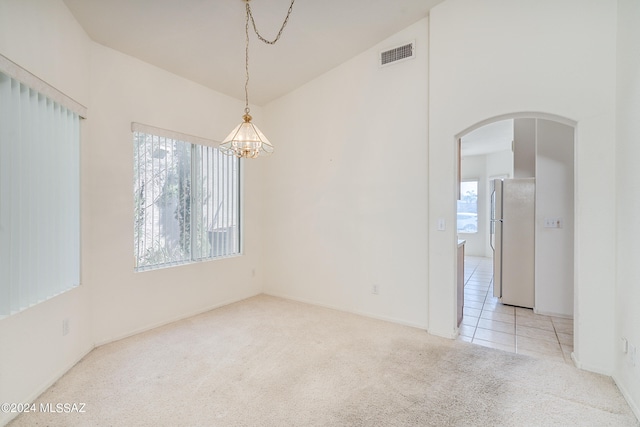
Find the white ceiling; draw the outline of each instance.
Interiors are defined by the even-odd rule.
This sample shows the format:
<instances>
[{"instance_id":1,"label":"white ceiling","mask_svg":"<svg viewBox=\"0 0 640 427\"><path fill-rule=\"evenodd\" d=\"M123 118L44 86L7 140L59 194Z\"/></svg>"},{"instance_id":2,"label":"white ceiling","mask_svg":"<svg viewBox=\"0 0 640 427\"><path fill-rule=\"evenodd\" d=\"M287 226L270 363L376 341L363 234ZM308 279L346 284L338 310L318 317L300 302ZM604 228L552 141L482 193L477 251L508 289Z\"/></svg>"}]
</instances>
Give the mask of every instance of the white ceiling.
<instances>
[{"instance_id":1,"label":"white ceiling","mask_svg":"<svg viewBox=\"0 0 640 427\"><path fill-rule=\"evenodd\" d=\"M244 99L244 44L245 4L243 0L63 0L91 38L95 41L218 91L236 98ZM444 0L297 0L288 24L280 41L275 45L266 45L250 33L250 78L249 94L251 104L263 105L298 87L380 42L391 35L425 17L430 8ZM266 39L274 39L288 9L291 0L253 0L250 4L259 30Z\"/></svg>"},{"instance_id":2,"label":"white ceiling","mask_svg":"<svg viewBox=\"0 0 640 427\"><path fill-rule=\"evenodd\" d=\"M512 142L514 138L514 123L513 119L509 119L491 123L475 130L462 137L461 146L461 154L463 157L477 155L482 155L512 149Z\"/></svg>"}]
</instances>

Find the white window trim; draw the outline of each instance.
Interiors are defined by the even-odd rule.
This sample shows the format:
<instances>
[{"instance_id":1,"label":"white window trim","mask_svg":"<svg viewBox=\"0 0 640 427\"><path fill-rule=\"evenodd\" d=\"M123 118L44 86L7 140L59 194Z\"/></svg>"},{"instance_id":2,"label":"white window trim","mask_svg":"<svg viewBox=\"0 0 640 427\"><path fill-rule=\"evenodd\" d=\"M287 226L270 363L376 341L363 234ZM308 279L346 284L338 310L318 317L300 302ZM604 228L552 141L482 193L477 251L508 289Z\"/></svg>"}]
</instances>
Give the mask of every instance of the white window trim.
<instances>
[{"instance_id":1,"label":"white window trim","mask_svg":"<svg viewBox=\"0 0 640 427\"><path fill-rule=\"evenodd\" d=\"M12 78L19 81L34 90L49 98L53 101L76 113L82 119L87 119L87 108L81 104L49 84L10 60L0 53L0 71Z\"/></svg>"}]
</instances>

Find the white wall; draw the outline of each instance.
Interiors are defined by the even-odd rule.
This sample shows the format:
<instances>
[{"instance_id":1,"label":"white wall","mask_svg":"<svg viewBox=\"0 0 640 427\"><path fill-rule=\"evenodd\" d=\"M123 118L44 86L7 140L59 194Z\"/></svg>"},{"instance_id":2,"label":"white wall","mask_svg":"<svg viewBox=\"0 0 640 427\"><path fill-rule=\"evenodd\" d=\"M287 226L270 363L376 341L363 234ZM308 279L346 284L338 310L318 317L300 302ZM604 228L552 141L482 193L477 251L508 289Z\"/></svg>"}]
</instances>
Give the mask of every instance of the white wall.
<instances>
[{"instance_id":1,"label":"white wall","mask_svg":"<svg viewBox=\"0 0 640 427\"><path fill-rule=\"evenodd\" d=\"M616 4L615 0L592 2L577 0L526 0L515 2L508 0L448 0L432 9L430 23L429 180L429 249L429 330L435 334L452 337L455 333L455 230L435 231L438 218L453 220L455 209L455 137L477 123L507 114L521 112L536 112L557 115L577 122L576 175L577 179L576 210L576 239L575 354L579 367L610 374L613 369L614 250L615 236L609 210L601 207L614 205L615 199L612 190L614 183Z\"/></svg>"},{"instance_id":2,"label":"white wall","mask_svg":"<svg viewBox=\"0 0 640 427\"><path fill-rule=\"evenodd\" d=\"M89 291L87 285L87 264L83 258L81 280L83 285L43 303L0 321L0 402L30 402L93 347L90 324ZM90 40L61 1L25 0L0 0L0 53L19 65L86 106L89 102L89 67L88 52L90 48ZM86 210L88 194L86 183L88 169L82 167L82 210ZM68 335L62 337L62 323L64 318L69 319L70 330ZM88 231L87 224L83 222L82 233L82 246L86 247ZM0 413L0 426L16 414ZM84 152L88 144L82 140L83 160L87 159Z\"/></svg>"},{"instance_id":3,"label":"white wall","mask_svg":"<svg viewBox=\"0 0 640 427\"><path fill-rule=\"evenodd\" d=\"M574 263L574 129L570 126L547 120L535 120L534 137L536 176L535 287L535 309L537 313L572 318L573 314L574 298L574 279L573 275ZM545 218L561 218L559 229L545 227Z\"/></svg>"},{"instance_id":4,"label":"white wall","mask_svg":"<svg viewBox=\"0 0 640 427\"><path fill-rule=\"evenodd\" d=\"M96 345L259 293L262 289L261 196L261 162L243 162L244 256L140 273L133 273L133 178L131 121L135 121L206 138L221 139L240 121L245 104L91 42L61 0L0 0L0 53L88 107L88 118L82 123L82 283L79 287L16 315L0 320L0 402L29 402ZM67 317L70 323L70 333L62 337L62 322ZM252 108L256 121L260 120L260 108ZM0 425L8 420L10 414L0 414Z\"/></svg>"},{"instance_id":5,"label":"white wall","mask_svg":"<svg viewBox=\"0 0 640 427\"><path fill-rule=\"evenodd\" d=\"M90 142L88 150L90 177L88 184L92 197L87 215L92 224L91 238L86 251L91 255L92 319L94 340L99 344L166 322L260 293L262 287L260 214L261 208L260 162L243 162L244 256L138 273L133 272L132 200L133 171L131 121L221 141L240 120L244 105L240 102L105 47L94 44L91 56L91 118L87 137ZM261 110L255 107L252 111L259 124ZM252 277L254 267L257 273Z\"/></svg>"},{"instance_id":6,"label":"white wall","mask_svg":"<svg viewBox=\"0 0 640 427\"><path fill-rule=\"evenodd\" d=\"M265 106L265 131L276 146L276 153L265 161L264 249L266 274L265 292L426 328L427 286L427 76L428 69L427 23L424 19L295 91ZM416 40L416 58L383 68L377 66L378 51ZM373 284L379 285L379 295L372 295Z\"/></svg>"},{"instance_id":7,"label":"white wall","mask_svg":"<svg viewBox=\"0 0 640 427\"><path fill-rule=\"evenodd\" d=\"M513 143L514 157L514 178L536 178L536 129L537 119L531 118L522 118L514 120L514 139Z\"/></svg>"},{"instance_id":8,"label":"white wall","mask_svg":"<svg viewBox=\"0 0 640 427\"><path fill-rule=\"evenodd\" d=\"M636 348L640 348L640 272L637 265L640 258L640 222L637 217L640 210L640 174L638 168L640 153L640 28L640 3L636 0L619 0L618 5L618 57L617 152L616 164L617 178L617 250L616 325L615 334L616 364L614 378L634 410L636 415L640 418L640 350L635 367L631 365L630 353L623 354L620 347L621 338L627 338Z\"/></svg>"}]
</instances>

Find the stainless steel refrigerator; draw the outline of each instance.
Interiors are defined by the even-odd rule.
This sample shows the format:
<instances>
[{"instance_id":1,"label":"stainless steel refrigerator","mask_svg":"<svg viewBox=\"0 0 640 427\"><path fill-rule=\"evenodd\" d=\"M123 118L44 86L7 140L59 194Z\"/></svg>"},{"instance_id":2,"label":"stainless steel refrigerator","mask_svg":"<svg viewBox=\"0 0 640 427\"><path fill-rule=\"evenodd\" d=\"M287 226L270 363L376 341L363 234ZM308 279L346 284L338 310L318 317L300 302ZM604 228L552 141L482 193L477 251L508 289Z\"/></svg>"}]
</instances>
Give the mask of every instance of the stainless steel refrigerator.
<instances>
[{"instance_id":1,"label":"stainless steel refrigerator","mask_svg":"<svg viewBox=\"0 0 640 427\"><path fill-rule=\"evenodd\" d=\"M535 244L535 178L525 178L523 179L499 179L493 180L493 188L491 200L491 244L493 251L493 295L499 298L500 303L516 306L533 308L534 304Z\"/></svg>"}]
</instances>

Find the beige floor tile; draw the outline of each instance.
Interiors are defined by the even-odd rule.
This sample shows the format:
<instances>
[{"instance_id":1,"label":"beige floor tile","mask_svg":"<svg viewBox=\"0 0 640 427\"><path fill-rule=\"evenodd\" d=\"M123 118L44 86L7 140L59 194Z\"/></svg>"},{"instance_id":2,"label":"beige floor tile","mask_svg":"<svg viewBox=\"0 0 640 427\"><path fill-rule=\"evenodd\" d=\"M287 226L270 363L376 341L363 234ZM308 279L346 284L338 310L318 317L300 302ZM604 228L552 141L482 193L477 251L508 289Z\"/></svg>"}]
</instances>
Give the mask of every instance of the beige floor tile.
<instances>
[{"instance_id":1,"label":"beige floor tile","mask_svg":"<svg viewBox=\"0 0 640 427\"><path fill-rule=\"evenodd\" d=\"M517 336L516 341L516 346L518 350L522 349L523 350L534 351L546 354L553 355L562 355L560 345L557 341L555 342L532 338L529 337Z\"/></svg>"},{"instance_id":2,"label":"beige floor tile","mask_svg":"<svg viewBox=\"0 0 640 427\"><path fill-rule=\"evenodd\" d=\"M538 318L539 317L518 316L516 313L516 325L548 330L550 331L554 331L553 325L550 319L542 317Z\"/></svg>"},{"instance_id":3,"label":"beige floor tile","mask_svg":"<svg viewBox=\"0 0 640 427\"><path fill-rule=\"evenodd\" d=\"M469 301L484 302L485 298L484 296L476 295L469 294L465 293L464 298L465 301Z\"/></svg>"},{"instance_id":4,"label":"beige floor tile","mask_svg":"<svg viewBox=\"0 0 640 427\"><path fill-rule=\"evenodd\" d=\"M572 345L562 344L561 342L561 347L563 351L563 352L567 352L569 353L573 352L574 348L574 346Z\"/></svg>"},{"instance_id":5,"label":"beige floor tile","mask_svg":"<svg viewBox=\"0 0 640 427\"><path fill-rule=\"evenodd\" d=\"M516 352L519 354L522 354L534 357L554 360L560 362L564 362L565 360L561 352L552 354L550 353L541 352L530 350L522 349L518 348Z\"/></svg>"},{"instance_id":6,"label":"beige floor tile","mask_svg":"<svg viewBox=\"0 0 640 427\"><path fill-rule=\"evenodd\" d=\"M555 332L544 329L534 328L520 325L516 323L515 331L517 336L522 337L526 337L535 339L539 339L552 342L554 343L558 343L558 339Z\"/></svg>"},{"instance_id":7,"label":"beige floor tile","mask_svg":"<svg viewBox=\"0 0 640 427\"><path fill-rule=\"evenodd\" d=\"M573 350L573 320L536 314L532 309L503 305L493 294L493 267L491 259L479 257L465 257L465 306L463 319L458 340L512 352L517 352L573 365L570 354Z\"/></svg>"},{"instance_id":8,"label":"beige floor tile","mask_svg":"<svg viewBox=\"0 0 640 427\"><path fill-rule=\"evenodd\" d=\"M483 318L478 320L480 321L476 325L480 328L487 329L499 332L514 334L515 332L515 327L513 323L507 323Z\"/></svg>"},{"instance_id":9,"label":"beige floor tile","mask_svg":"<svg viewBox=\"0 0 640 427\"><path fill-rule=\"evenodd\" d=\"M514 314L514 307L509 306L500 304L493 304L489 303L489 304L485 303L483 309L490 311L502 313L512 315Z\"/></svg>"},{"instance_id":10,"label":"beige floor tile","mask_svg":"<svg viewBox=\"0 0 640 427\"><path fill-rule=\"evenodd\" d=\"M472 287L470 292L469 289L465 287L464 290L464 294L467 295L472 295L482 297L484 303L484 299L486 299L487 293L486 291L483 291L473 292L478 290L473 289Z\"/></svg>"},{"instance_id":11,"label":"beige floor tile","mask_svg":"<svg viewBox=\"0 0 640 427\"><path fill-rule=\"evenodd\" d=\"M567 334L573 334L573 324L569 324L557 323L554 322L553 324L557 332Z\"/></svg>"},{"instance_id":12,"label":"beige floor tile","mask_svg":"<svg viewBox=\"0 0 640 427\"><path fill-rule=\"evenodd\" d=\"M479 289L487 289L489 288L489 284L485 282L479 281L472 279L468 279L470 280L465 281L465 287L476 287Z\"/></svg>"},{"instance_id":13,"label":"beige floor tile","mask_svg":"<svg viewBox=\"0 0 640 427\"><path fill-rule=\"evenodd\" d=\"M570 318L563 318L559 317L551 316L552 322L555 324L562 324L569 325L573 326L574 322L574 320Z\"/></svg>"},{"instance_id":14,"label":"beige floor tile","mask_svg":"<svg viewBox=\"0 0 640 427\"><path fill-rule=\"evenodd\" d=\"M487 296L487 298L485 302L488 303L496 305L501 305L500 301L499 303L499 298L493 296L492 291L490 291Z\"/></svg>"},{"instance_id":15,"label":"beige floor tile","mask_svg":"<svg viewBox=\"0 0 640 427\"><path fill-rule=\"evenodd\" d=\"M475 309L482 310L482 309L484 305L482 302L474 301L465 301L464 304L464 309L471 308Z\"/></svg>"},{"instance_id":16,"label":"beige floor tile","mask_svg":"<svg viewBox=\"0 0 640 427\"><path fill-rule=\"evenodd\" d=\"M474 337L480 340L488 341L505 345L515 345L515 335L511 334L489 330L487 329L477 328Z\"/></svg>"},{"instance_id":17,"label":"beige floor tile","mask_svg":"<svg viewBox=\"0 0 640 427\"><path fill-rule=\"evenodd\" d=\"M531 309L520 307L515 307L515 312L517 316L536 317L540 315L535 314L533 310Z\"/></svg>"},{"instance_id":18,"label":"beige floor tile","mask_svg":"<svg viewBox=\"0 0 640 427\"><path fill-rule=\"evenodd\" d=\"M465 300L465 306L463 311L463 315L466 315L474 317L480 317L481 311L480 309L471 308L467 308L467 303Z\"/></svg>"},{"instance_id":19,"label":"beige floor tile","mask_svg":"<svg viewBox=\"0 0 640 427\"><path fill-rule=\"evenodd\" d=\"M515 321L515 317L512 315L485 310L483 310L480 316L481 318L499 321L502 322L509 323L513 324Z\"/></svg>"},{"instance_id":20,"label":"beige floor tile","mask_svg":"<svg viewBox=\"0 0 640 427\"><path fill-rule=\"evenodd\" d=\"M466 324L461 324L459 328L459 335L468 337L473 338L476 329L474 326L464 325Z\"/></svg>"},{"instance_id":21,"label":"beige floor tile","mask_svg":"<svg viewBox=\"0 0 640 427\"><path fill-rule=\"evenodd\" d=\"M481 290L465 287L464 291L465 295L478 295L484 297L485 297L487 292L485 290Z\"/></svg>"},{"instance_id":22,"label":"beige floor tile","mask_svg":"<svg viewBox=\"0 0 640 427\"><path fill-rule=\"evenodd\" d=\"M477 317L471 316L465 313L462 320L461 324L463 324L469 326L476 327L478 323L479 318Z\"/></svg>"},{"instance_id":23,"label":"beige floor tile","mask_svg":"<svg viewBox=\"0 0 640 427\"><path fill-rule=\"evenodd\" d=\"M556 334L560 343L560 344L573 346L574 341L574 337L573 334L569 334L560 332L556 332Z\"/></svg>"},{"instance_id":24,"label":"beige floor tile","mask_svg":"<svg viewBox=\"0 0 640 427\"><path fill-rule=\"evenodd\" d=\"M482 288L487 288L487 290L489 286L488 282L475 280L472 278L465 282L465 287L468 286L474 286Z\"/></svg>"},{"instance_id":25,"label":"beige floor tile","mask_svg":"<svg viewBox=\"0 0 640 427\"><path fill-rule=\"evenodd\" d=\"M487 347L506 351L514 353L515 351L515 346L511 345L508 345L497 343L492 342L479 339L475 339L472 341L474 344L481 345Z\"/></svg>"},{"instance_id":26,"label":"beige floor tile","mask_svg":"<svg viewBox=\"0 0 640 427\"><path fill-rule=\"evenodd\" d=\"M472 342L472 338L471 337L467 337L462 335L457 335L459 336L455 339L458 341L462 341L471 343Z\"/></svg>"}]
</instances>

